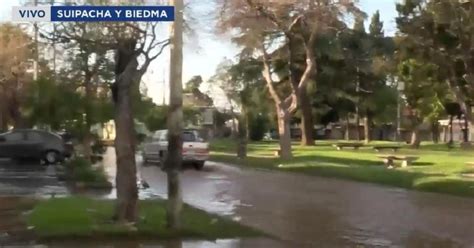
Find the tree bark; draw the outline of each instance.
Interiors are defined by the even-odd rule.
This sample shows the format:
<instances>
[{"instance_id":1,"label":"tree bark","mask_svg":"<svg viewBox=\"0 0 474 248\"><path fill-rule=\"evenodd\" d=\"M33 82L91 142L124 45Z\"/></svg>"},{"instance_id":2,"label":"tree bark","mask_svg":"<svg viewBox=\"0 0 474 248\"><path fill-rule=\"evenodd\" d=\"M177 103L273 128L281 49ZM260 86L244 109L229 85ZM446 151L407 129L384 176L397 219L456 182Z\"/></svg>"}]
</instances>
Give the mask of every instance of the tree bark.
<instances>
[{"instance_id":1,"label":"tree bark","mask_svg":"<svg viewBox=\"0 0 474 248\"><path fill-rule=\"evenodd\" d=\"M245 159L247 156L247 147L248 131L247 127L248 123L248 116L245 110L243 112L239 121L238 134L238 140L237 157L240 159Z\"/></svg>"},{"instance_id":2,"label":"tree bark","mask_svg":"<svg viewBox=\"0 0 474 248\"><path fill-rule=\"evenodd\" d=\"M170 58L170 106L168 116L168 155L165 164L165 169L167 173L168 183L168 197L167 220L167 227L173 230L178 230L181 226L182 192L179 175L182 162L182 131L183 127L182 92L183 42L183 15L184 5L183 0L171 0L170 5L175 5L175 20L171 27L170 41L171 39Z\"/></svg>"},{"instance_id":3,"label":"tree bark","mask_svg":"<svg viewBox=\"0 0 474 248\"><path fill-rule=\"evenodd\" d=\"M368 114L368 112L364 118L364 139L365 144L369 144L371 140L370 129L370 118Z\"/></svg>"},{"instance_id":4,"label":"tree bark","mask_svg":"<svg viewBox=\"0 0 474 248\"><path fill-rule=\"evenodd\" d=\"M298 89L300 81L304 74L296 67L296 52L300 45L297 41L295 37L288 35L288 47L289 57L288 61L289 73L289 77L291 84L293 88L297 93L297 99L299 107L301 111L301 144L303 146L314 146L313 128L314 129L311 103L307 90L307 85Z\"/></svg>"},{"instance_id":5,"label":"tree bark","mask_svg":"<svg viewBox=\"0 0 474 248\"><path fill-rule=\"evenodd\" d=\"M0 105L0 132L6 132L8 128L8 124L7 115L5 111L5 107L2 105Z\"/></svg>"},{"instance_id":6,"label":"tree bark","mask_svg":"<svg viewBox=\"0 0 474 248\"><path fill-rule=\"evenodd\" d=\"M116 218L118 222L124 223L129 222L133 223L137 221L138 210L137 206L138 196L135 155L135 143L134 124L131 102L131 84L133 84L133 77L131 73L124 72L116 83L117 89L117 100L115 103L115 112L116 134L115 144L117 161L117 173L116 177L117 199L117 203Z\"/></svg>"},{"instance_id":7,"label":"tree bark","mask_svg":"<svg viewBox=\"0 0 474 248\"><path fill-rule=\"evenodd\" d=\"M412 133L410 145L412 146L412 148L418 149L420 147L421 141L419 134L419 126L417 125L413 128Z\"/></svg>"},{"instance_id":8,"label":"tree bark","mask_svg":"<svg viewBox=\"0 0 474 248\"><path fill-rule=\"evenodd\" d=\"M278 119L279 138L280 150L280 157L283 159L292 159L291 140L290 121L291 117L289 111L280 107L277 107L278 113L277 115Z\"/></svg>"},{"instance_id":9,"label":"tree bark","mask_svg":"<svg viewBox=\"0 0 474 248\"><path fill-rule=\"evenodd\" d=\"M349 115L346 115L345 121L346 121L345 137L345 138L348 142L350 139L350 124Z\"/></svg>"},{"instance_id":10,"label":"tree bark","mask_svg":"<svg viewBox=\"0 0 474 248\"><path fill-rule=\"evenodd\" d=\"M300 92L300 97L299 95L301 114L302 114L301 121L301 134L302 132L301 145L304 146L313 146L314 144L313 130L314 128L312 114L312 109L310 100L308 96L306 88L302 88Z\"/></svg>"},{"instance_id":11,"label":"tree bark","mask_svg":"<svg viewBox=\"0 0 474 248\"><path fill-rule=\"evenodd\" d=\"M91 82L92 78L90 74L86 72L84 83L85 87L85 96L86 100L85 105L85 131L83 139L84 158L90 161L91 160L92 150L91 146L92 140L91 130L92 122L92 102L91 104L92 98L92 87Z\"/></svg>"},{"instance_id":12,"label":"tree bark","mask_svg":"<svg viewBox=\"0 0 474 248\"><path fill-rule=\"evenodd\" d=\"M432 141L436 144L440 143L439 142L440 131L439 130L439 124L436 120L435 122L433 122L431 126L432 136Z\"/></svg>"},{"instance_id":13,"label":"tree bark","mask_svg":"<svg viewBox=\"0 0 474 248\"><path fill-rule=\"evenodd\" d=\"M356 137L357 141L360 141L361 140L360 125L360 113L359 108L357 103L356 108L355 118L356 120Z\"/></svg>"},{"instance_id":14,"label":"tree bark","mask_svg":"<svg viewBox=\"0 0 474 248\"><path fill-rule=\"evenodd\" d=\"M141 76L137 78L137 72L138 63L135 48L137 41L133 39L120 40L117 45L115 60L115 82L112 86L112 95L115 105L115 119L116 133L115 144L117 164L116 182L117 200L115 219L120 223L135 223L138 215L138 195L135 154L135 137L134 120L132 108L132 91L134 83L138 83Z\"/></svg>"},{"instance_id":15,"label":"tree bark","mask_svg":"<svg viewBox=\"0 0 474 248\"><path fill-rule=\"evenodd\" d=\"M450 116L449 123L449 138L448 145L451 146L452 146L454 142L453 137L454 139L453 134L453 122L454 116Z\"/></svg>"},{"instance_id":16,"label":"tree bark","mask_svg":"<svg viewBox=\"0 0 474 248\"><path fill-rule=\"evenodd\" d=\"M464 122L463 131L463 141L464 143L468 143L469 141L469 127L467 115L464 115L463 118Z\"/></svg>"}]
</instances>

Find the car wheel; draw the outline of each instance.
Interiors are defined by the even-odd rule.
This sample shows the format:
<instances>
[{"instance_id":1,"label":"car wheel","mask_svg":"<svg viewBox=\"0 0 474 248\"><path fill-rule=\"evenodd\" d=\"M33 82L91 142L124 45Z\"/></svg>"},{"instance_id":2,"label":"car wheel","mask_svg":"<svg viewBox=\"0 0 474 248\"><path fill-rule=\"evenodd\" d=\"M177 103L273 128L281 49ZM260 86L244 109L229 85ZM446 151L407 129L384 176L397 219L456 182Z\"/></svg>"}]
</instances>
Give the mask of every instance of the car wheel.
<instances>
[{"instance_id":1,"label":"car wheel","mask_svg":"<svg viewBox=\"0 0 474 248\"><path fill-rule=\"evenodd\" d=\"M150 161L149 162L148 158L143 155L143 165L145 166L149 165Z\"/></svg>"},{"instance_id":2,"label":"car wheel","mask_svg":"<svg viewBox=\"0 0 474 248\"><path fill-rule=\"evenodd\" d=\"M58 152L54 151L48 151L44 154L44 158L43 158L46 164L57 164L55 163L59 162L59 157Z\"/></svg>"},{"instance_id":3,"label":"car wheel","mask_svg":"<svg viewBox=\"0 0 474 248\"><path fill-rule=\"evenodd\" d=\"M194 163L194 168L197 170L202 170L204 166L205 161L199 161Z\"/></svg>"}]
</instances>

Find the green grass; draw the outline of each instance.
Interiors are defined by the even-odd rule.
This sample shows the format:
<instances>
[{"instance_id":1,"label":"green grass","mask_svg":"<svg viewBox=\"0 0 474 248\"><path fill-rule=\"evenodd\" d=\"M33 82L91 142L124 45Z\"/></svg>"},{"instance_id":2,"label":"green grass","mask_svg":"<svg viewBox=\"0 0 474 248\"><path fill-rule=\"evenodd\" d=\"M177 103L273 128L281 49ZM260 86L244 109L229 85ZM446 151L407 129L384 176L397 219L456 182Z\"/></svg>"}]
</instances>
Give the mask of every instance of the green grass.
<instances>
[{"instance_id":1,"label":"green grass","mask_svg":"<svg viewBox=\"0 0 474 248\"><path fill-rule=\"evenodd\" d=\"M182 214L182 229L178 231L171 231L166 228L165 223L166 212L165 207L166 201L160 200L148 200L139 202L140 214L136 232L131 232L127 227L111 222L114 210L114 200L97 200L81 197L71 197L69 198L59 198L40 201L34 208L27 220L29 226L33 226L35 232L40 239L47 239L90 238L118 238L122 237L131 238L163 239L180 238L196 238L207 239L228 238L263 235L262 233L234 222L185 205Z\"/></svg>"},{"instance_id":2,"label":"green grass","mask_svg":"<svg viewBox=\"0 0 474 248\"><path fill-rule=\"evenodd\" d=\"M211 145L211 160L252 167L302 173L320 176L340 178L406 188L416 190L444 193L462 196L474 197L474 180L465 179L461 174L468 170L464 162L473 161L473 151L464 151L458 148L450 149L444 144L425 143L419 150L410 149L407 145L401 144L403 148L397 154L420 156L418 161L406 168L388 169L383 166L383 162L377 157L378 153L370 147L364 147L356 151L349 148L338 152L332 145L338 141L318 141L314 147L301 147L297 143L293 143L293 159L286 161L274 157L274 152L278 147L278 143L269 141L250 143L248 147L248 158L241 160L235 157L236 145L232 140L214 140ZM374 142L370 145L397 144L388 142ZM394 153L390 150L383 153Z\"/></svg>"}]
</instances>

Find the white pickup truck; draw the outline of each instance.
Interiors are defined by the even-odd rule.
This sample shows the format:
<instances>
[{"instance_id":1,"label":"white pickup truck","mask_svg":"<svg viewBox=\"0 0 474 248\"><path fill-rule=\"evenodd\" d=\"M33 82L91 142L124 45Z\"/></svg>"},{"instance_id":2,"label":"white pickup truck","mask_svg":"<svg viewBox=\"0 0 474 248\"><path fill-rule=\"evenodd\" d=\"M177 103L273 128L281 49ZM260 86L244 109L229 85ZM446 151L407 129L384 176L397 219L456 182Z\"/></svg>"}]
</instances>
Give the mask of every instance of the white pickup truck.
<instances>
[{"instance_id":1,"label":"white pickup truck","mask_svg":"<svg viewBox=\"0 0 474 248\"><path fill-rule=\"evenodd\" d=\"M185 129L182 134L183 144L182 154L183 156L183 163L192 163L194 167L198 170L202 169L206 161L209 157L209 144L202 139L199 135L197 130L189 129ZM143 159L145 163L148 163L154 161L162 163L165 159L167 154L168 144L168 130L157 130L153 135L149 141L145 142L143 152Z\"/></svg>"}]
</instances>

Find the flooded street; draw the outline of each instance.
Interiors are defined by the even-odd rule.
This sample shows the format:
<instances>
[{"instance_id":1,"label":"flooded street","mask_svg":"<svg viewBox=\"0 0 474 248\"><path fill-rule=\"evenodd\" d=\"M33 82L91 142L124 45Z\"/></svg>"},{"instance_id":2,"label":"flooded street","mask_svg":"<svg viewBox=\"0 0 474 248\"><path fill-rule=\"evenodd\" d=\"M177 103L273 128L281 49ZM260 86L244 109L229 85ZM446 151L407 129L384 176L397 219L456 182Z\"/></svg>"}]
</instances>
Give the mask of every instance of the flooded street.
<instances>
[{"instance_id":1,"label":"flooded street","mask_svg":"<svg viewBox=\"0 0 474 248\"><path fill-rule=\"evenodd\" d=\"M244 224L260 229L281 240L281 244L290 247L352 247L358 245L365 247L474 247L474 199L462 198L445 195L416 192L368 184L287 173L242 169L218 163L208 162L203 171L185 170L182 179L185 202L202 209L230 217ZM166 176L156 165L140 167L141 176L148 182L155 193L166 197Z\"/></svg>"},{"instance_id":2,"label":"flooded street","mask_svg":"<svg viewBox=\"0 0 474 248\"><path fill-rule=\"evenodd\" d=\"M185 202L201 209L227 217L263 231L275 238L267 238L203 241L181 241L149 244L145 243L122 242L115 244L103 245L75 243L70 244L32 245L27 247L161 247L165 248L182 247L192 248L283 247L461 247L474 247L474 199L456 197L445 195L417 192L375 185L289 173L259 170L243 169L219 163L208 162L202 171L197 171L188 167L182 174L183 193ZM54 168L31 164L16 165L2 160L0 164L0 194L5 198L12 195L29 196L48 196L52 194L61 195L67 192L66 187L56 179ZM166 198L166 176L157 165L142 165L141 156L137 156L139 167L137 175L151 187L140 194L140 198ZM104 168L113 181L115 170L114 149L108 149L104 162ZM112 193L100 197L115 198L115 192Z\"/></svg>"},{"instance_id":3,"label":"flooded street","mask_svg":"<svg viewBox=\"0 0 474 248\"><path fill-rule=\"evenodd\" d=\"M53 166L48 166L40 165L39 162L32 161L19 163L8 160L0 160L0 196L21 196L40 197L53 195L64 195L68 192L64 183L59 181L57 178L55 170Z\"/></svg>"}]
</instances>

